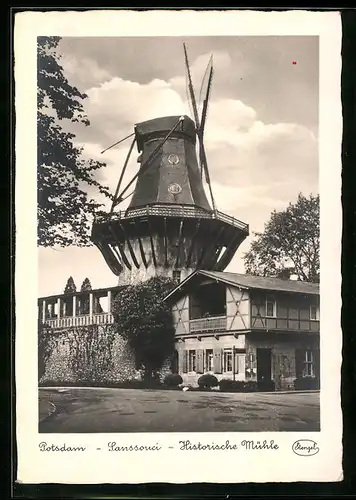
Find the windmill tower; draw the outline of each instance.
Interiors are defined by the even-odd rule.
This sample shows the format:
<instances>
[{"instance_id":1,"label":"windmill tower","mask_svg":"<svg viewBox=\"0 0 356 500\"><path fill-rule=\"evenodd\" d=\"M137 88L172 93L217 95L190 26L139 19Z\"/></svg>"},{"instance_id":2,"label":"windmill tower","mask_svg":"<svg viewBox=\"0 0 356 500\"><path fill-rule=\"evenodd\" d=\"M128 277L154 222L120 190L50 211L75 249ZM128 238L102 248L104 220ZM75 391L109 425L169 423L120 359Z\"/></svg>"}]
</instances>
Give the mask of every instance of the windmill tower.
<instances>
[{"instance_id":1,"label":"windmill tower","mask_svg":"<svg viewBox=\"0 0 356 500\"><path fill-rule=\"evenodd\" d=\"M205 96L200 117L192 82L187 52L184 44L185 59L190 102L193 111L194 121L189 116L171 116L152 119L135 125L134 132L124 139L133 137L118 183L110 212L95 219L92 230L92 240L99 249L112 272L118 276L120 284L136 283L157 275L183 279L196 269L215 270L223 271L231 260L239 246L248 234L248 225L217 210L213 195L204 143L204 132L213 73L212 58L206 71L207 81ZM140 154L138 160L140 165L136 173L124 189L120 190L129 159L135 146ZM131 202L125 211L117 210L118 205L132 194ZM207 183L211 202L207 198L203 185L203 175ZM127 194L135 183L134 191Z\"/></svg>"}]
</instances>

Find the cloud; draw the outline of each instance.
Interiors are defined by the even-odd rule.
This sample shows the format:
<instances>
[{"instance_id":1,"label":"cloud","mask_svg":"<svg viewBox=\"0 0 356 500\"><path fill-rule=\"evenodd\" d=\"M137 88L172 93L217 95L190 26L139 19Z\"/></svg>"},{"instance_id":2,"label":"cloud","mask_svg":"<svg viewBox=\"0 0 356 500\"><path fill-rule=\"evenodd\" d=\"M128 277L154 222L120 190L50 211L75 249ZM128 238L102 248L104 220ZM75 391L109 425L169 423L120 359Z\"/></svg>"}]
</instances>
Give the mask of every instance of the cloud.
<instances>
[{"instance_id":1,"label":"cloud","mask_svg":"<svg viewBox=\"0 0 356 500\"><path fill-rule=\"evenodd\" d=\"M87 90L86 92L89 97L87 109L89 115L93 121L98 119L102 128L108 135L113 134L117 135L118 130L125 131L132 130L134 124L151 118L157 116L180 114L189 112L188 108L178 93L170 87L169 83L161 80L154 80L147 84L142 85L136 82L128 81L116 77L111 80L100 85Z\"/></svg>"},{"instance_id":2,"label":"cloud","mask_svg":"<svg viewBox=\"0 0 356 500\"><path fill-rule=\"evenodd\" d=\"M60 62L69 81L71 82L74 80L76 85L86 88L96 84L111 80L112 76L111 73L103 67L99 66L98 62L93 59L84 57L85 58L78 58L71 54L67 54L61 57Z\"/></svg>"},{"instance_id":3,"label":"cloud","mask_svg":"<svg viewBox=\"0 0 356 500\"><path fill-rule=\"evenodd\" d=\"M198 102L201 89L206 90L208 79L208 65L211 57L213 56L213 65L214 69L213 78L213 84L212 91L221 86L231 70L232 62L231 57L227 52L221 51L214 51L214 54L210 53L201 54L194 60L190 66L190 70L192 82L196 96ZM168 80L171 87L177 91L183 96L187 95L187 74L181 74L173 77Z\"/></svg>"},{"instance_id":4,"label":"cloud","mask_svg":"<svg viewBox=\"0 0 356 500\"><path fill-rule=\"evenodd\" d=\"M185 97L184 57L182 43L187 43L194 83L198 92L210 56L213 52L215 69L212 92L213 98L228 97L240 100L258 111L259 118L266 123L285 122L295 122L305 125L309 128L317 127L318 119L318 37L314 36L255 36L167 37L64 37L58 46L64 57L75 57L78 70L78 77L74 69L70 77L74 84L78 84L83 91L97 83L91 78L90 67L82 71L82 61L90 59L113 77L118 77L144 84L156 78L169 82L178 77L183 84L179 94ZM91 83L83 85L83 80ZM291 61L298 61L295 66Z\"/></svg>"}]
</instances>

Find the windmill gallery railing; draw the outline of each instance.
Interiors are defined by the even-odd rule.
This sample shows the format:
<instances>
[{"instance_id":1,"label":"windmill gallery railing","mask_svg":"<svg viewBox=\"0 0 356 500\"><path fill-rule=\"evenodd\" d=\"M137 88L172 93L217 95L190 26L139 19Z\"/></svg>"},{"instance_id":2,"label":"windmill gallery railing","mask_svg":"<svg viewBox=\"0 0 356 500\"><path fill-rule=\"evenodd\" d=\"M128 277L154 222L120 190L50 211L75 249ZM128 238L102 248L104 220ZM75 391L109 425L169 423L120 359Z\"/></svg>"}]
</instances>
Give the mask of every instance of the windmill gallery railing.
<instances>
[{"instance_id":1,"label":"windmill gallery railing","mask_svg":"<svg viewBox=\"0 0 356 500\"><path fill-rule=\"evenodd\" d=\"M193 218L216 219L246 231L248 231L248 225L231 216L225 214L216 210L216 211L209 212L196 207L182 206L172 206L156 205L152 207L145 207L121 211L113 212L111 216L112 221L139 217L150 216L176 217ZM96 218L97 222L105 221L106 217L98 216Z\"/></svg>"}]
</instances>

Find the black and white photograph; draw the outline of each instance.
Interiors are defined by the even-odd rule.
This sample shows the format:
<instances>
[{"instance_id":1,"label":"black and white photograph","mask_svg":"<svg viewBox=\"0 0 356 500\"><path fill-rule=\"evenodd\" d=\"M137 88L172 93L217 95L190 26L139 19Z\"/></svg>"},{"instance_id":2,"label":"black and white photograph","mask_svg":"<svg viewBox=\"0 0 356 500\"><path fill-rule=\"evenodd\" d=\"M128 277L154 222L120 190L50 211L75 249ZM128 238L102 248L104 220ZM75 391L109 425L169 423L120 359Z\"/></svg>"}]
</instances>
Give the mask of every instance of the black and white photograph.
<instances>
[{"instance_id":1,"label":"black and white photograph","mask_svg":"<svg viewBox=\"0 0 356 500\"><path fill-rule=\"evenodd\" d=\"M161 450L160 436L180 436L177 448L184 451L240 449L267 452L280 449L278 438L291 433L291 451L295 459L319 453L318 433L322 431L321 403L326 385L322 373L331 351L323 348L330 333L322 316L322 282L328 265L322 262L321 211L323 204L321 138L320 36L316 34L266 34L180 33L176 26L174 36L157 33L112 34L102 26L100 34L60 33L57 25L53 31L36 29L36 195L36 295L30 304L37 304L34 338L36 353L36 418L39 452L49 457L51 453L87 449L82 437L100 435L106 452L140 451L134 436L155 436L146 450ZM335 347L335 364L340 359Z\"/></svg>"}]
</instances>

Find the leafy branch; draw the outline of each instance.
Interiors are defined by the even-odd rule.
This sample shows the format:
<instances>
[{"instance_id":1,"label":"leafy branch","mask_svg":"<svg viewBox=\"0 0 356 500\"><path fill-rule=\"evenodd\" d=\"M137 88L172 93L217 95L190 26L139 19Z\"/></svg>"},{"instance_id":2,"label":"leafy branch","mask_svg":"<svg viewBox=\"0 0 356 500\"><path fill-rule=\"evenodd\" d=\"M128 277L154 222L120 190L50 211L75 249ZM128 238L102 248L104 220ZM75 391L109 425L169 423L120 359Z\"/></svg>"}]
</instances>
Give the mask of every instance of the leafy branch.
<instances>
[{"instance_id":1,"label":"leafy branch","mask_svg":"<svg viewBox=\"0 0 356 500\"><path fill-rule=\"evenodd\" d=\"M90 159L86 161L82 158L83 148L74 145L75 134L64 130L66 122L78 123L88 127L90 123L82 103L88 96L69 83L60 64L60 55L57 50L60 37L38 37L37 43L38 55L37 107L38 167L38 242L39 246L70 245L85 246L90 245L90 233L92 218L103 205L90 196L88 190L92 191L93 195L100 194L111 199L109 188L100 184L95 178L96 172L106 166L103 162Z\"/></svg>"},{"instance_id":2,"label":"leafy branch","mask_svg":"<svg viewBox=\"0 0 356 500\"><path fill-rule=\"evenodd\" d=\"M319 282L320 276L320 261L319 257L320 243L319 233L320 229L320 203L319 196L310 195L309 199L300 193L295 204L290 203L286 209L279 212L273 211L268 222L267 222L263 233L254 233L255 238L252 242L250 249L244 256L245 269L248 274L264 276L283 276L286 272L290 275L296 275L299 280L313 282Z\"/></svg>"}]
</instances>

